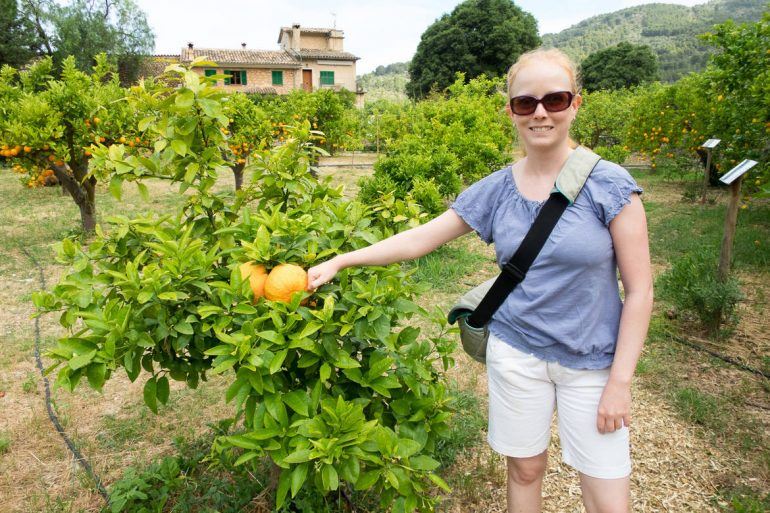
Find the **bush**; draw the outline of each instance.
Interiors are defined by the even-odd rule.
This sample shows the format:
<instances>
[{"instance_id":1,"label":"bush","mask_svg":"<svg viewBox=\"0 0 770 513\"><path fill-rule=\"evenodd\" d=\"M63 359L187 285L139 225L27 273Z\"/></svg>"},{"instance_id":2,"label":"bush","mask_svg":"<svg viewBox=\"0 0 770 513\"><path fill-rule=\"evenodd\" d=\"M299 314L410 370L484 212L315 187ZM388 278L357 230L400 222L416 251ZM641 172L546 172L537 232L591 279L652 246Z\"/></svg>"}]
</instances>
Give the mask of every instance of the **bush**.
<instances>
[{"instance_id":1,"label":"bush","mask_svg":"<svg viewBox=\"0 0 770 513\"><path fill-rule=\"evenodd\" d=\"M674 261L671 268L658 278L660 297L673 303L678 310L695 316L710 336L719 336L724 329L728 331L738 322L737 304L743 297L739 283L733 276L723 283L717 279L717 261L704 250L695 254L682 257Z\"/></svg>"},{"instance_id":2,"label":"bush","mask_svg":"<svg viewBox=\"0 0 770 513\"><path fill-rule=\"evenodd\" d=\"M618 164L622 164L630 154L628 150L622 146L618 145L608 147L604 146L597 146L592 150L604 159Z\"/></svg>"},{"instance_id":3,"label":"bush","mask_svg":"<svg viewBox=\"0 0 770 513\"><path fill-rule=\"evenodd\" d=\"M439 191L438 187L433 179L415 178L413 182L412 197L416 202L420 204L425 211L432 214L438 214L446 210L446 205Z\"/></svg>"}]
</instances>

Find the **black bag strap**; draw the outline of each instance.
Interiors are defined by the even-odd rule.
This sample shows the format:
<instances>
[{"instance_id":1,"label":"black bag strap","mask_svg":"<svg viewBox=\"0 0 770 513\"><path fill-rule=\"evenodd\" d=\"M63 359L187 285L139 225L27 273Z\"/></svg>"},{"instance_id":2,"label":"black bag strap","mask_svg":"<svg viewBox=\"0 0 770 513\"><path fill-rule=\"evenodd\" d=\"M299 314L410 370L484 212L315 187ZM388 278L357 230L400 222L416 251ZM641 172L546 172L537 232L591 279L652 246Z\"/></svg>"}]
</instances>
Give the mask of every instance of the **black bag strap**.
<instances>
[{"instance_id":1,"label":"black bag strap","mask_svg":"<svg viewBox=\"0 0 770 513\"><path fill-rule=\"evenodd\" d=\"M466 321L471 327L482 327L488 323L492 316L502 304L510 293L525 277L530 267L546 242L555 226L569 203L568 199L558 191L554 191L540 210L532 226L528 231L514 255L503 267L501 273L495 281L489 291Z\"/></svg>"},{"instance_id":2,"label":"black bag strap","mask_svg":"<svg viewBox=\"0 0 770 513\"><path fill-rule=\"evenodd\" d=\"M589 175L600 159L598 155L580 145L570 156L557 177L555 187L513 256L503 267L501 273L476 308L466 320L468 325L479 328L485 326L515 287L523 281L530 267L548 239L552 231L566 208L578 195Z\"/></svg>"}]
</instances>

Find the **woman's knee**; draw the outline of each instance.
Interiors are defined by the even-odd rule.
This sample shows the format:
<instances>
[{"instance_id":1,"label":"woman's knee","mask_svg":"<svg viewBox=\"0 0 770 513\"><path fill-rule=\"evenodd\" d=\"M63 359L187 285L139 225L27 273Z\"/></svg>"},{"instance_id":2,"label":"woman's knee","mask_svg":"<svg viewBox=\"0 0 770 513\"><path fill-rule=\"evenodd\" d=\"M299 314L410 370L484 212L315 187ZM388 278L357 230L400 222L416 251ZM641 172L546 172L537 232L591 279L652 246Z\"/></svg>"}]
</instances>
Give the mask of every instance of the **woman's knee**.
<instances>
[{"instance_id":1,"label":"woman's knee","mask_svg":"<svg viewBox=\"0 0 770 513\"><path fill-rule=\"evenodd\" d=\"M543 479L547 465L547 451L536 456L525 458L519 458L507 457L507 466L508 480L520 486L526 486L539 481Z\"/></svg>"}]
</instances>

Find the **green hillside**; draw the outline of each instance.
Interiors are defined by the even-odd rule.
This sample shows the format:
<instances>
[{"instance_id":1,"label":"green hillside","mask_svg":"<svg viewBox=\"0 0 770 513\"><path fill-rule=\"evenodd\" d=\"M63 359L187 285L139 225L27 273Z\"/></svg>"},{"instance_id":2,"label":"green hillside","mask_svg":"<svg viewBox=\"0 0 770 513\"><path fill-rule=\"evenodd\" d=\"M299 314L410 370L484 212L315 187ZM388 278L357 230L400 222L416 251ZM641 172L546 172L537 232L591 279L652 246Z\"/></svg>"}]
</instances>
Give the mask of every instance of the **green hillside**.
<instances>
[{"instance_id":1,"label":"green hillside","mask_svg":"<svg viewBox=\"0 0 770 513\"><path fill-rule=\"evenodd\" d=\"M646 4L592 17L556 34L547 34L542 37L544 45L558 47L579 62L589 54L624 41L636 44L648 44L659 56L662 81L673 81L690 72L702 70L707 61L709 50L696 36L709 31L713 25L732 18L735 22L757 21L768 4L767 0L714 0L707 3L690 7L671 4Z\"/></svg>"},{"instance_id":2,"label":"green hillside","mask_svg":"<svg viewBox=\"0 0 770 513\"><path fill-rule=\"evenodd\" d=\"M406 101L407 98L405 90L405 86L409 79L408 70L408 62L390 64L386 66L379 66L372 72L357 77L357 82L366 92L366 101L374 101L378 99L386 99L392 101Z\"/></svg>"}]
</instances>

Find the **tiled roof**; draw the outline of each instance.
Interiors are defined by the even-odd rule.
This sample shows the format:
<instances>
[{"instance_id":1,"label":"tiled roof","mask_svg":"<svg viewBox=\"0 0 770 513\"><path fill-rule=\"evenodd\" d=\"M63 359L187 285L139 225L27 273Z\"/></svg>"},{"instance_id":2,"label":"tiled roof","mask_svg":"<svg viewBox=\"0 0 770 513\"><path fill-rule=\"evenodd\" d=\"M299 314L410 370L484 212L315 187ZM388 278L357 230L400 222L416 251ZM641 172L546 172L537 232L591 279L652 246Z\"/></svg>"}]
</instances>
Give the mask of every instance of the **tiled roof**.
<instances>
[{"instance_id":1,"label":"tiled roof","mask_svg":"<svg viewBox=\"0 0 770 513\"><path fill-rule=\"evenodd\" d=\"M205 57L219 65L230 65L234 64L247 65L277 65L298 66L297 60L283 50L276 51L243 49L237 50L230 49L188 48L183 48L181 55L181 62L189 62L198 57Z\"/></svg>"},{"instance_id":2,"label":"tiled roof","mask_svg":"<svg viewBox=\"0 0 770 513\"><path fill-rule=\"evenodd\" d=\"M273 87L266 86L264 87L248 85L238 89L238 91L246 93L272 94L277 94L277 90Z\"/></svg>"},{"instance_id":3,"label":"tiled roof","mask_svg":"<svg viewBox=\"0 0 770 513\"><path fill-rule=\"evenodd\" d=\"M332 28L305 27L300 27L300 33L328 33L332 31L337 31L341 32L343 31ZM281 31L287 31L291 32L293 28L291 27L281 27Z\"/></svg>"},{"instance_id":4,"label":"tiled roof","mask_svg":"<svg viewBox=\"0 0 770 513\"><path fill-rule=\"evenodd\" d=\"M149 77L152 76L158 76L163 73L166 67L171 64L180 62L180 55L154 55L142 58L140 66L139 76Z\"/></svg>"},{"instance_id":5,"label":"tiled roof","mask_svg":"<svg viewBox=\"0 0 770 513\"><path fill-rule=\"evenodd\" d=\"M298 52L301 57L305 59L316 59L339 60L359 60L360 58L348 52L328 50L310 49L300 49Z\"/></svg>"}]
</instances>

